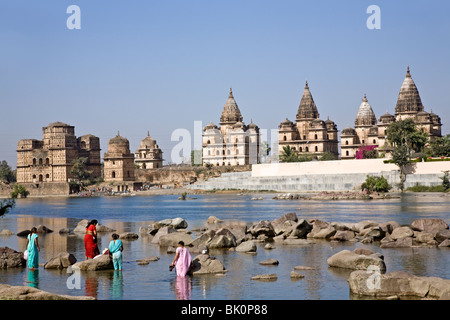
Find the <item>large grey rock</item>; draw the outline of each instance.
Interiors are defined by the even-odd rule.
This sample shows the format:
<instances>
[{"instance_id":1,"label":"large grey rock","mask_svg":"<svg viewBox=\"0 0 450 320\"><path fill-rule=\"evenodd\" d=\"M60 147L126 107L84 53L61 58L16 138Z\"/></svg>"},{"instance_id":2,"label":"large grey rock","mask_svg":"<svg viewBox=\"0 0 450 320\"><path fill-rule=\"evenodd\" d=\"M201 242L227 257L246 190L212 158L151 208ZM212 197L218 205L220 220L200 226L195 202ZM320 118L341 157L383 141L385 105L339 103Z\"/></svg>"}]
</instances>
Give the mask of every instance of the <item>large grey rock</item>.
<instances>
[{"instance_id":1,"label":"large grey rock","mask_svg":"<svg viewBox=\"0 0 450 320\"><path fill-rule=\"evenodd\" d=\"M29 286L13 286L6 284L0 284L0 299L9 300L95 300L95 297L85 296L80 296L60 295L40 290L36 288Z\"/></svg>"},{"instance_id":2,"label":"large grey rock","mask_svg":"<svg viewBox=\"0 0 450 320\"><path fill-rule=\"evenodd\" d=\"M335 232L333 239L337 241L348 241L355 238L355 232L350 230L344 230L346 231L340 230Z\"/></svg>"},{"instance_id":3,"label":"large grey rock","mask_svg":"<svg viewBox=\"0 0 450 320\"><path fill-rule=\"evenodd\" d=\"M155 244L159 244L160 240L161 237L169 234L177 232L173 227L166 227L168 226L160 228L154 236L151 242L151 243Z\"/></svg>"},{"instance_id":4,"label":"large grey rock","mask_svg":"<svg viewBox=\"0 0 450 320\"><path fill-rule=\"evenodd\" d=\"M23 267L27 266L26 265L26 261L23 257L23 252L17 252L16 250L6 247L1 247L0 250L0 269Z\"/></svg>"},{"instance_id":5,"label":"large grey rock","mask_svg":"<svg viewBox=\"0 0 450 320\"><path fill-rule=\"evenodd\" d=\"M414 231L408 226L402 226L404 227L399 227L393 230L393 231L390 236L393 240L397 240L402 238L411 237L414 235Z\"/></svg>"},{"instance_id":6,"label":"large grey rock","mask_svg":"<svg viewBox=\"0 0 450 320\"><path fill-rule=\"evenodd\" d=\"M175 229L185 229L188 227L188 223L183 218L179 218L180 217L176 218L170 219L165 219L161 221L159 221L159 224L164 227L166 226L171 227L172 227Z\"/></svg>"},{"instance_id":7,"label":"large grey rock","mask_svg":"<svg viewBox=\"0 0 450 320\"><path fill-rule=\"evenodd\" d=\"M285 232L285 236L287 236L299 238L305 238L309 232L313 229L313 225L304 219L300 219L295 225L291 227Z\"/></svg>"},{"instance_id":8,"label":"large grey rock","mask_svg":"<svg viewBox=\"0 0 450 320\"><path fill-rule=\"evenodd\" d=\"M353 230L359 233L360 232L364 229L371 228L369 227L374 227L378 226L378 223L375 221L369 220L365 220L357 223L353 226Z\"/></svg>"},{"instance_id":9,"label":"large grey rock","mask_svg":"<svg viewBox=\"0 0 450 320\"><path fill-rule=\"evenodd\" d=\"M272 224L269 220L263 220L258 222L258 223L251 226L248 231L252 234L252 236L256 238L257 237L261 235L265 235L267 237L273 237L277 234L275 234L275 230Z\"/></svg>"},{"instance_id":10,"label":"large grey rock","mask_svg":"<svg viewBox=\"0 0 450 320\"><path fill-rule=\"evenodd\" d=\"M73 232L76 233L85 233L86 227L89 222L87 219L84 219L80 221L74 229ZM101 223L97 224L96 229L97 232L112 232L116 231L116 230L100 224Z\"/></svg>"},{"instance_id":11,"label":"large grey rock","mask_svg":"<svg viewBox=\"0 0 450 320\"><path fill-rule=\"evenodd\" d=\"M446 240L446 239L450 239L450 230L442 230L437 232L435 237L438 243L440 243Z\"/></svg>"},{"instance_id":12,"label":"large grey rock","mask_svg":"<svg viewBox=\"0 0 450 320\"><path fill-rule=\"evenodd\" d=\"M125 232L120 234L119 235L119 239L124 240L135 240L139 238L139 235L135 233L131 232Z\"/></svg>"},{"instance_id":13,"label":"large grey rock","mask_svg":"<svg viewBox=\"0 0 450 320\"><path fill-rule=\"evenodd\" d=\"M216 231L214 230L209 230L204 233L199 237L192 242L192 246L200 248L200 247L217 248L228 248L237 246L236 238L232 232L226 228L221 228Z\"/></svg>"},{"instance_id":14,"label":"large grey rock","mask_svg":"<svg viewBox=\"0 0 450 320\"><path fill-rule=\"evenodd\" d=\"M412 222L411 227L414 230L421 231L425 231L431 233L436 233L441 230L448 229L449 227L446 222L441 219L437 218L422 218Z\"/></svg>"},{"instance_id":15,"label":"large grey rock","mask_svg":"<svg viewBox=\"0 0 450 320\"><path fill-rule=\"evenodd\" d=\"M332 226L329 225L324 228L318 227L315 226L307 236L307 238L320 239L329 239L335 235L336 231Z\"/></svg>"},{"instance_id":16,"label":"large grey rock","mask_svg":"<svg viewBox=\"0 0 450 320\"><path fill-rule=\"evenodd\" d=\"M73 270L90 271L97 271L101 270L114 269L112 258L108 255L102 255L92 259L90 259L83 261L75 263L72 267Z\"/></svg>"},{"instance_id":17,"label":"large grey rock","mask_svg":"<svg viewBox=\"0 0 450 320\"><path fill-rule=\"evenodd\" d=\"M61 269L66 268L76 263L78 261L77 260L74 255L67 252L61 252L49 260L44 266L45 269Z\"/></svg>"},{"instance_id":18,"label":"large grey rock","mask_svg":"<svg viewBox=\"0 0 450 320\"><path fill-rule=\"evenodd\" d=\"M165 247L172 246L176 247L180 241L184 242L185 246L190 246L194 240L191 235L181 232L173 232L175 233L171 233L164 235L163 235L159 238L159 242L160 246Z\"/></svg>"},{"instance_id":19,"label":"large grey rock","mask_svg":"<svg viewBox=\"0 0 450 320\"><path fill-rule=\"evenodd\" d=\"M413 238L411 237L407 237L401 238L395 241L386 241L387 236L386 238L382 239L380 246L380 248L408 248L413 246Z\"/></svg>"},{"instance_id":20,"label":"large grey rock","mask_svg":"<svg viewBox=\"0 0 450 320\"><path fill-rule=\"evenodd\" d=\"M192 261L192 266L190 272L194 275L223 273L227 272L223 264L219 260L214 257L212 257L207 254L202 254L195 257Z\"/></svg>"},{"instance_id":21,"label":"large grey rock","mask_svg":"<svg viewBox=\"0 0 450 320\"><path fill-rule=\"evenodd\" d=\"M343 250L328 258L327 262L330 267L334 267L350 269L359 270L368 270L369 266L377 268L382 272L386 271L386 267L383 256L377 253L365 252L354 250L353 252L348 250Z\"/></svg>"},{"instance_id":22,"label":"large grey rock","mask_svg":"<svg viewBox=\"0 0 450 320\"><path fill-rule=\"evenodd\" d=\"M422 298L441 299L450 291L450 280L433 277L418 277L403 271L395 271L384 274L375 274L371 272L361 271L353 271L349 277L348 281L351 293L361 296L381 297L398 296L413 296Z\"/></svg>"},{"instance_id":23,"label":"large grey rock","mask_svg":"<svg viewBox=\"0 0 450 320\"><path fill-rule=\"evenodd\" d=\"M249 240L251 241L246 241L241 243L240 245L236 247L236 251L238 252L253 253L257 251L257 249L256 245L253 241Z\"/></svg>"}]
</instances>

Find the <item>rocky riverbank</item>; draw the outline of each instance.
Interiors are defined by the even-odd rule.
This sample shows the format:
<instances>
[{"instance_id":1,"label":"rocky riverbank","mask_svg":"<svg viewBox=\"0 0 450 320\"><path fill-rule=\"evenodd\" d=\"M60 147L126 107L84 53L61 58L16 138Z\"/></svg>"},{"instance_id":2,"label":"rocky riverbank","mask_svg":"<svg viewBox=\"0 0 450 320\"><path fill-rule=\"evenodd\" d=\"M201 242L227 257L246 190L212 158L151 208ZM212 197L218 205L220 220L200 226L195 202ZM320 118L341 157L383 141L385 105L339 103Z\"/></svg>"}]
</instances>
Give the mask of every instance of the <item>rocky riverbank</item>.
<instances>
[{"instance_id":1,"label":"rocky riverbank","mask_svg":"<svg viewBox=\"0 0 450 320\"><path fill-rule=\"evenodd\" d=\"M262 247L270 252L280 246L310 246L319 241L340 242L357 242L391 250L406 247L420 247L426 250L450 250L450 232L448 224L444 220L433 218L424 218L415 220L409 225L401 225L395 221L379 222L365 220L355 223L328 222L317 219L301 219L294 213L289 213L271 221L263 220L252 223L225 221L217 217L210 216L202 227L190 229L187 221L179 217L154 222L133 232L122 233L120 237L123 241L135 241L142 238L170 254L174 254L176 245L180 240L185 242L194 258L192 276L208 274L225 276L228 271L225 264L210 253L219 250L229 250L251 255L258 255L258 248ZM352 251L343 250L329 257L327 261L329 268L341 268L361 272L349 275L349 285L352 293L361 297L378 298L394 297L401 298L409 296L408 291L403 292L402 281L407 281L412 286L420 285L419 292L415 297L438 299L448 299L450 290L449 280L441 279L445 285L436 290L435 281L417 280L414 275L410 275L409 280L392 280L392 276L383 276L388 268L381 253L359 248ZM114 268L108 254L101 255L95 259L77 262L74 256L67 252L57 254L44 265L44 269L56 268L60 269L69 268L73 270L88 271L105 270ZM23 253L9 248L0 248L0 268L25 268ZM369 291L361 282L370 278L374 271L378 272L377 276L381 283L380 291ZM153 262L156 267L167 268L158 264L159 256L140 258L132 262L142 266ZM255 275L249 280L277 281L278 275L272 272L268 274ZM309 276L296 271L311 266L296 266L291 273L291 279L297 281ZM83 220L72 230L63 230L69 233L82 233L87 221ZM279 261L270 257L257 263L263 265L277 266ZM110 233L116 231L106 226L98 225L98 233ZM43 225L39 230L50 232Z\"/></svg>"}]
</instances>

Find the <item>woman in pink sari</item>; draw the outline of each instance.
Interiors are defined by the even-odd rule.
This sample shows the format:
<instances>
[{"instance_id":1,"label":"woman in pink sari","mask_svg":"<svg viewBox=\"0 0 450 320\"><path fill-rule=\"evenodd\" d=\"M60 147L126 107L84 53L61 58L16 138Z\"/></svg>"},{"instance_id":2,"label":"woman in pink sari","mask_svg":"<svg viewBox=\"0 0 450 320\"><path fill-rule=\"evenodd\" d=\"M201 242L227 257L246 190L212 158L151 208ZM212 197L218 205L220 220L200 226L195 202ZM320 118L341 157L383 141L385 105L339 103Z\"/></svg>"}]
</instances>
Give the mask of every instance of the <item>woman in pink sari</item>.
<instances>
[{"instance_id":1,"label":"woman in pink sari","mask_svg":"<svg viewBox=\"0 0 450 320\"><path fill-rule=\"evenodd\" d=\"M183 241L180 241L176 250L176 254L174 259L171 265L169 266L176 268L177 276L184 277L188 273L192 260L191 256L187 248L185 248L184 243Z\"/></svg>"}]
</instances>

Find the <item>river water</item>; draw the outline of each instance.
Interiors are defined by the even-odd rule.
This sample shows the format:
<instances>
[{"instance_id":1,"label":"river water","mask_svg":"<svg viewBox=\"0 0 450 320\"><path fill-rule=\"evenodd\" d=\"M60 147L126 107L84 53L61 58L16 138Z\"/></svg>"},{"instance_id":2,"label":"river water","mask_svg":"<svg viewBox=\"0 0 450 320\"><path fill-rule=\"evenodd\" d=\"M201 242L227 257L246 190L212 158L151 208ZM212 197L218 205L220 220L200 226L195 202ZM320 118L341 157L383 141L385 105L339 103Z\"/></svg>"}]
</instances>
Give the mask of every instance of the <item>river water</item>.
<instances>
[{"instance_id":1,"label":"river water","mask_svg":"<svg viewBox=\"0 0 450 320\"><path fill-rule=\"evenodd\" d=\"M0 283L15 285L28 285L59 294L94 296L98 299L157 300L187 299L200 300L290 300L294 299L327 300L351 300L347 279L350 271L328 267L326 260L334 254L344 249L366 248L384 254L387 271L404 270L418 276L433 276L450 279L450 248L423 248L381 249L378 243L366 244L349 242L341 243L316 240L314 244L293 246L275 243L275 250L264 250L264 243L258 244L257 255L220 250L212 251L211 255L220 260L228 271L223 277L213 275L188 277L184 280L177 279L175 272L167 269L174 256L151 242L151 236L140 236L138 240L124 242L124 263L122 272L109 271L83 272L75 276L65 271L46 270L42 267L33 272L26 269L0 269ZM84 244L83 235L61 235L57 232L62 228L74 228L81 219L96 219L103 225L114 228L118 232L138 232L139 228L152 222L168 218L182 217L189 223L188 229L204 226L208 217L213 215L225 221L244 221L250 224L262 220L274 220L289 212L295 212L299 218L315 218L329 222L358 222L364 220L374 220L378 222L396 221L404 225L423 217L435 217L450 222L450 196L437 193L408 193L397 198L385 200L353 201L272 200L273 194L248 195L228 194L212 194L196 195L197 199L180 201L176 195L117 197L19 199L16 206L11 212L0 218L0 230L9 229L15 233L39 225L44 225L56 232L40 236L40 262L44 263L59 252L68 251L80 261L84 259ZM23 252L27 239L14 236L0 236L0 247L6 246ZM314 270L298 271L306 277L299 280L291 280L290 273L298 265L314 267ZM279 276L276 281L266 282L250 280L253 275L275 273ZM145 265L138 265L135 261L149 256L158 256L161 260ZM110 240L110 234L99 234L99 250L107 247ZM261 266L259 262L272 257L280 262L278 266ZM252 201L253 196L261 196L264 200Z\"/></svg>"}]
</instances>

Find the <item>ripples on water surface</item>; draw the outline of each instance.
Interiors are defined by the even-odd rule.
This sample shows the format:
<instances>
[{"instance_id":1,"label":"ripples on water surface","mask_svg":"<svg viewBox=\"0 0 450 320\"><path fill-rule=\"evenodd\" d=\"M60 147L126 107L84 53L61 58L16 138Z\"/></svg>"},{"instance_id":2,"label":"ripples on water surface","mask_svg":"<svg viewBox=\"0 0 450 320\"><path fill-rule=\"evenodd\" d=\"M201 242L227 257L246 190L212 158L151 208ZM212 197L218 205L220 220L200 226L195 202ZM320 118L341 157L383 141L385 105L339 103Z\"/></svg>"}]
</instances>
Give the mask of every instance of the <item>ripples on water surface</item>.
<instances>
[{"instance_id":1,"label":"ripples on water surface","mask_svg":"<svg viewBox=\"0 0 450 320\"><path fill-rule=\"evenodd\" d=\"M364 245L360 243L339 243L324 241L305 246L286 246L276 243L276 249L268 251L259 243L256 256L223 250L210 252L226 265L227 276L198 276L184 280L177 279L174 272L168 272L168 266L174 257L152 243L149 236L142 236L136 241L124 241L124 269L121 273L112 271L81 272L81 289L68 289L66 282L70 275L63 271L40 270L33 273L27 269L11 270L0 269L0 282L15 285L31 285L43 290L61 294L94 296L100 299L202 299L250 300L267 299L287 300L294 299L349 299L348 276L350 271L328 268L326 261L330 256L344 249L367 248L384 254L388 271L405 270L419 276L435 276L450 279L450 272L447 267L450 263L450 249L426 248L382 249L376 244ZM40 263L45 262L58 252L67 251L74 254L79 261L84 260L84 246L83 235L59 235L58 230L65 227L73 229L81 219L97 219L101 224L115 228L119 232L138 232L140 226L146 226L151 222L168 218L183 217L189 224L189 229L202 226L210 215L214 215L225 221L238 220L250 223L262 220L273 220L289 212L295 212L299 218L316 218L329 222L358 222L364 220L374 220L378 222L396 221L404 225L422 217L438 217L450 223L450 197L439 194L407 194L398 199L363 201L332 201L272 200L273 194L260 194L265 200L251 201L253 195L219 194L196 195L196 200L177 201L177 195L153 196L81 198L20 199L13 211L0 219L0 230L7 229L17 232L42 224L57 231L39 238L41 248ZM23 251L27 240L14 236L0 238L0 245ZM306 277L296 281L290 280L290 273L296 265L314 266L317 270L299 271ZM264 273L276 273L279 279L274 282L250 281L251 276ZM141 267L134 260L152 255L160 256L160 260ZM277 266L260 266L259 261L274 257L281 263ZM103 249L108 246L110 233L99 236L99 247Z\"/></svg>"}]
</instances>

